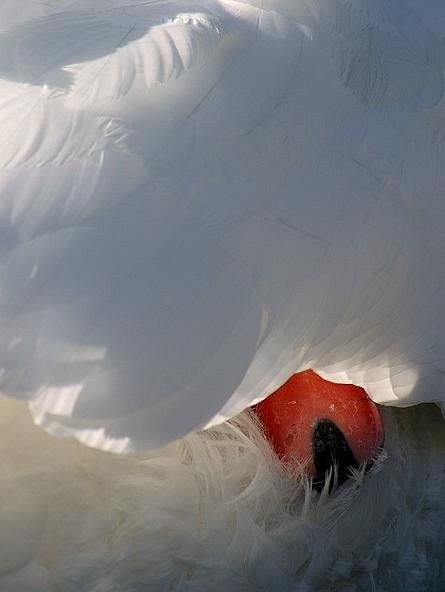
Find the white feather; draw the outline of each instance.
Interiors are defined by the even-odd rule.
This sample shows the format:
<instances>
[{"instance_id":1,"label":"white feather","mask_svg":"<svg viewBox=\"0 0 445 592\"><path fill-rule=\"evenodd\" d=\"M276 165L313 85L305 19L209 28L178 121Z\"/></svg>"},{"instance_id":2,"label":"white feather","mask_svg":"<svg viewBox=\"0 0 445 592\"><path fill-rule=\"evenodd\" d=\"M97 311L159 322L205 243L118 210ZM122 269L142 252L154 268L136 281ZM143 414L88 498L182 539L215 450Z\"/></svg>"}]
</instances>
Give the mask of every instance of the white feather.
<instances>
[{"instance_id":1,"label":"white feather","mask_svg":"<svg viewBox=\"0 0 445 592\"><path fill-rule=\"evenodd\" d=\"M54 434L73 435L86 444L117 451L159 446L197 428L214 425L269 394L295 371L313 367L330 379L360 383L377 402L403 406L425 401L444 402L445 355L443 301L445 288L444 249L444 163L443 36L433 23L443 15L439 5L395 0L391 3L269 0L260 3L202 0L143 2L78 0L57 2L3 0L0 12L0 389L5 395L28 400L36 421Z\"/></svg>"},{"instance_id":2,"label":"white feather","mask_svg":"<svg viewBox=\"0 0 445 592\"><path fill-rule=\"evenodd\" d=\"M445 426L437 408L426 406L407 410L383 409L388 458L364 478L360 472L332 496L314 494L297 473L287 473L274 456L249 413L205 432L192 434L164 448L135 455L113 455L83 447L74 441L53 438L34 426L24 404L0 398L0 532L0 590L7 592L71 592L208 591L235 590L242 592L277 589L281 592L344 590L352 592L365 590L418 591L440 592L444 589L443 548L445 542L443 485Z\"/></svg>"}]
</instances>

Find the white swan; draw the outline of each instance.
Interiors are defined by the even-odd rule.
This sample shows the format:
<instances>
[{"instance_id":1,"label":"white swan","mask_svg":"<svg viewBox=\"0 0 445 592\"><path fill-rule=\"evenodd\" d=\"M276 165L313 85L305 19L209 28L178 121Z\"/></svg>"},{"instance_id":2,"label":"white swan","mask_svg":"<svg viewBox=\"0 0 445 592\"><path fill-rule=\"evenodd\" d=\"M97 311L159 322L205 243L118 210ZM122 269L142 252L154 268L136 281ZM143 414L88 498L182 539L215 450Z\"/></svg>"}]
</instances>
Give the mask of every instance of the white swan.
<instances>
[{"instance_id":1,"label":"white swan","mask_svg":"<svg viewBox=\"0 0 445 592\"><path fill-rule=\"evenodd\" d=\"M88 445L121 452L159 446L190 431L219 423L272 392L294 372L311 367L333 380L363 385L377 403L404 406L424 401L444 402L445 335L445 232L445 104L443 96L445 9L440 1L394 0L388 3L359 0L260 0L256 1L202 0L143 1L117 0L1 0L0 13L0 388L4 395L27 400L36 422L55 435L72 435Z\"/></svg>"},{"instance_id":2,"label":"white swan","mask_svg":"<svg viewBox=\"0 0 445 592\"><path fill-rule=\"evenodd\" d=\"M389 459L357 489L352 481L332 497L314 496L279 466L248 412L203 433L191 433L159 450L129 456L113 455L50 436L31 424L24 401L28 402L35 421L54 434L72 435L91 446L117 451L157 446L191 430L222 421L278 387L294 371L313 367L331 379L362 384L376 401L394 405L444 401L444 193L445 181L443 85L445 9L441 0L256 0L237 2L202 0L1 0L0 5L0 369L0 409L0 592L126 592L178 590L358 590L443 591L445 426L437 409L426 405L411 410L383 409Z\"/></svg>"}]
</instances>

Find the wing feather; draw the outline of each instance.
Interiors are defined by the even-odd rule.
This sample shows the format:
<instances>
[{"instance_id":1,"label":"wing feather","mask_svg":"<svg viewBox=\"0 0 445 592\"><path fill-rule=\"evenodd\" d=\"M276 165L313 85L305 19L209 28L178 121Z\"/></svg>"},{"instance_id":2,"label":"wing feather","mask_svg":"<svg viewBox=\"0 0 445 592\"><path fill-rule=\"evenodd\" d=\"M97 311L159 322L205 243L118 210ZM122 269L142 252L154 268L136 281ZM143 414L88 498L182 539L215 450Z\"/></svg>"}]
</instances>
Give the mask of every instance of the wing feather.
<instances>
[{"instance_id":1,"label":"wing feather","mask_svg":"<svg viewBox=\"0 0 445 592\"><path fill-rule=\"evenodd\" d=\"M22 3L23 14L8 1L0 41L0 387L5 394L29 400L35 420L56 435L73 435L89 445L120 451L160 445L191 430L222 421L270 393L296 371L312 366L330 378L361 383L377 401L400 405L443 399L444 354L443 189L445 185L442 36L432 22L442 11L433 2L427 10L415 1L263 0L261 9L242 2L199 0L148 2L76 0Z\"/></svg>"}]
</instances>

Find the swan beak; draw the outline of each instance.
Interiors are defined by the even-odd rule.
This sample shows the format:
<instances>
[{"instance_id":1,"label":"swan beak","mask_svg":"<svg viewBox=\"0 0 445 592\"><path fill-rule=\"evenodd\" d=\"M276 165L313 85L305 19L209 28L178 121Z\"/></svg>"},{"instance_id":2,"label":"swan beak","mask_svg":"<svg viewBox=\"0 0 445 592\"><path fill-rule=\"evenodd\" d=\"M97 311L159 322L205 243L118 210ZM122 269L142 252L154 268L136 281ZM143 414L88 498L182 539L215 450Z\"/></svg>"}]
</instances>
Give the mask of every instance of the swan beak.
<instances>
[{"instance_id":1,"label":"swan beak","mask_svg":"<svg viewBox=\"0 0 445 592\"><path fill-rule=\"evenodd\" d=\"M348 384L336 384L323 379L311 369L294 375L279 389L253 408L263 425L264 432L278 456L286 463L302 466L316 489L323 489L327 472L335 471L337 486L347 479L352 468L357 468L361 465L371 466L381 449L384 439L384 429L379 410L362 388Z\"/></svg>"}]
</instances>

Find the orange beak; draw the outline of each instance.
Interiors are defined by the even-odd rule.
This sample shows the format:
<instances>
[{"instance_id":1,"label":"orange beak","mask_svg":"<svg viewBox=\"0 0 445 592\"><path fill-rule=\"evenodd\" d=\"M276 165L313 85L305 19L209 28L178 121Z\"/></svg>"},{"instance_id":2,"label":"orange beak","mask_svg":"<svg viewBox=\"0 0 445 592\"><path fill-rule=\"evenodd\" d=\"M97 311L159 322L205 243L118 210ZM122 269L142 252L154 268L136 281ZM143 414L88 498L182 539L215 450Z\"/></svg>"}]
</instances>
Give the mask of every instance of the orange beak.
<instances>
[{"instance_id":1,"label":"orange beak","mask_svg":"<svg viewBox=\"0 0 445 592\"><path fill-rule=\"evenodd\" d=\"M294 375L281 387L271 395L253 408L263 424L265 434L277 454L284 462L302 464L308 476L314 478L313 484L318 488L323 485L326 473L330 468L337 467L339 484L347 479L351 467L357 468L363 464L370 466L381 448L384 440L384 429L378 408L370 399L362 388L353 385L332 383L320 377L312 369Z\"/></svg>"}]
</instances>

